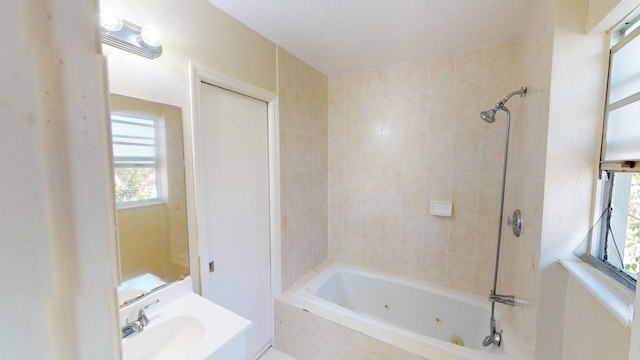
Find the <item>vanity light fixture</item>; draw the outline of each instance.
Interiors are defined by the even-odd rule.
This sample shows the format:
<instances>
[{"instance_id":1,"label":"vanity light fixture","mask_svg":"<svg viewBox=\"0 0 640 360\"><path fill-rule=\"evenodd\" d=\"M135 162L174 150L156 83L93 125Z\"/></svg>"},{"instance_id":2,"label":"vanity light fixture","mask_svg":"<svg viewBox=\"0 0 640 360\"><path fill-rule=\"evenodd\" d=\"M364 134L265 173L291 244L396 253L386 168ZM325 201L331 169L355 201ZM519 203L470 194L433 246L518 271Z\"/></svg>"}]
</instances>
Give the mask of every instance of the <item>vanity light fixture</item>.
<instances>
[{"instance_id":1,"label":"vanity light fixture","mask_svg":"<svg viewBox=\"0 0 640 360\"><path fill-rule=\"evenodd\" d=\"M102 10L100 14L100 21L102 42L117 48L151 59L157 58L162 54L162 50L160 30L157 27L149 25L142 27L129 22L119 17L110 10Z\"/></svg>"}]
</instances>

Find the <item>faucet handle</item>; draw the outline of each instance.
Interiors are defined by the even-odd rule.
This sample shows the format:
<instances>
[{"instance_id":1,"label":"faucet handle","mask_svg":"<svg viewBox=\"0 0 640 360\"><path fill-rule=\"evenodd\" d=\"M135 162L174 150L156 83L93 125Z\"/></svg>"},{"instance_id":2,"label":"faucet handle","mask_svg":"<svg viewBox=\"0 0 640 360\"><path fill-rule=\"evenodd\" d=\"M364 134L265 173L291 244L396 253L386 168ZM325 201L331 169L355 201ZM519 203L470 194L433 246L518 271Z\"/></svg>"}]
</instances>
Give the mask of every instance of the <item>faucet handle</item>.
<instances>
[{"instance_id":1,"label":"faucet handle","mask_svg":"<svg viewBox=\"0 0 640 360\"><path fill-rule=\"evenodd\" d=\"M146 309L158 303L159 303L159 299L156 299L155 301L141 308L138 313L138 317L137 321L141 322L144 326L148 325L150 321L146 315Z\"/></svg>"}]
</instances>

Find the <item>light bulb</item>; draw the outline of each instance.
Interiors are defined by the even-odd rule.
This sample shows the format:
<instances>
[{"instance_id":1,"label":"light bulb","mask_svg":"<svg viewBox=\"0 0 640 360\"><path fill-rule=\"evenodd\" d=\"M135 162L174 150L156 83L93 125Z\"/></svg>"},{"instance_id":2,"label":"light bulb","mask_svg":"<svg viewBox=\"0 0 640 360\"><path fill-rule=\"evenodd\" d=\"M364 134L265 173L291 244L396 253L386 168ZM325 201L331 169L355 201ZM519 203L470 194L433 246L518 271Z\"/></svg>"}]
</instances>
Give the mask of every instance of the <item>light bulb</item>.
<instances>
[{"instance_id":1,"label":"light bulb","mask_svg":"<svg viewBox=\"0 0 640 360\"><path fill-rule=\"evenodd\" d=\"M161 34L160 29L156 27L151 25L145 25L141 31L140 38L142 45L152 48L158 48L161 44Z\"/></svg>"},{"instance_id":2,"label":"light bulb","mask_svg":"<svg viewBox=\"0 0 640 360\"><path fill-rule=\"evenodd\" d=\"M115 32L121 30L123 26L123 19L118 16L110 9L102 9L100 13L100 25L103 29L108 31Z\"/></svg>"}]
</instances>

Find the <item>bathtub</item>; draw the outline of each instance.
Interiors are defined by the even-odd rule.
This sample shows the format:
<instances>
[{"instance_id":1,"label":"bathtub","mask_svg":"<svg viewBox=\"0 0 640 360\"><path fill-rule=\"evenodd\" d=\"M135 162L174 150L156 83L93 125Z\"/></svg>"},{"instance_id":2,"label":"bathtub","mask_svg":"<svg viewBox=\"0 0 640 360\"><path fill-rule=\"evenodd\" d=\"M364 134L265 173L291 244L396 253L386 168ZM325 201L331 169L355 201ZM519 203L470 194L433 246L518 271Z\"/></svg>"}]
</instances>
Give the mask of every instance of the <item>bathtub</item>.
<instances>
[{"instance_id":1,"label":"bathtub","mask_svg":"<svg viewBox=\"0 0 640 360\"><path fill-rule=\"evenodd\" d=\"M489 331L490 305L486 298L420 282L412 281L382 273L367 270L343 263L332 263L308 276L286 293L283 299L303 311L335 324L342 329L349 329L365 335L382 344L381 351L405 351L419 359L515 360L520 359L515 338L504 312L499 310L502 305L496 305L497 328L503 330L503 342L500 348L493 346L486 348L482 347L482 341ZM324 338L332 337L332 333L343 332L332 341L338 345L342 338L347 338L343 330L328 331ZM325 358L350 358L350 356L342 356L326 353ZM305 358L303 349L295 349L296 355ZM297 331L304 331L304 326L300 325ZM347 341L343 345L349 348L351 344ZM378 357L371 353L369 358L374 359Z\"/></svg>"}]
</instances>

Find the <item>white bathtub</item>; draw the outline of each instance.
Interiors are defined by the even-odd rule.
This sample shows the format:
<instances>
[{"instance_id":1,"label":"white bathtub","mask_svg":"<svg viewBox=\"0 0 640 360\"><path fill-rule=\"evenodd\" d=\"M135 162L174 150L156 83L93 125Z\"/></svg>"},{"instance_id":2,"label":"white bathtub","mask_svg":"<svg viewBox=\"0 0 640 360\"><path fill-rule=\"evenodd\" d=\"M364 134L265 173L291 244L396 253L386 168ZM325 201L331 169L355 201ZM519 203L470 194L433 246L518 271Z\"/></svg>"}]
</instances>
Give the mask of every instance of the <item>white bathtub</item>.
<instances>
[{"instance_id":1,"label":"white bathtub","mask_svg":"<svg viewBox=\"0 0 640 360\"><path fill-rule=\"evenodd\" d=\"M290 292L290 296L302 304L304 311L311 311L347 327L357 327L359 332L371 326L376 329L370 335L395 346L399 346L424 358L434 359L505 360L520 359L512 330L500 305L496 306L497 328L503 330L503 345L499 348L493 346L486 348L482 347L482 341L489 332L490 305L485 298L419 282L414 282L401 278L371 271L340 263L333 263L318 273L298 288ZM451 342L455 339L462 339L464 347ZM405 346L414 342L420 345Z\"/></svg>"}]
</instances>

